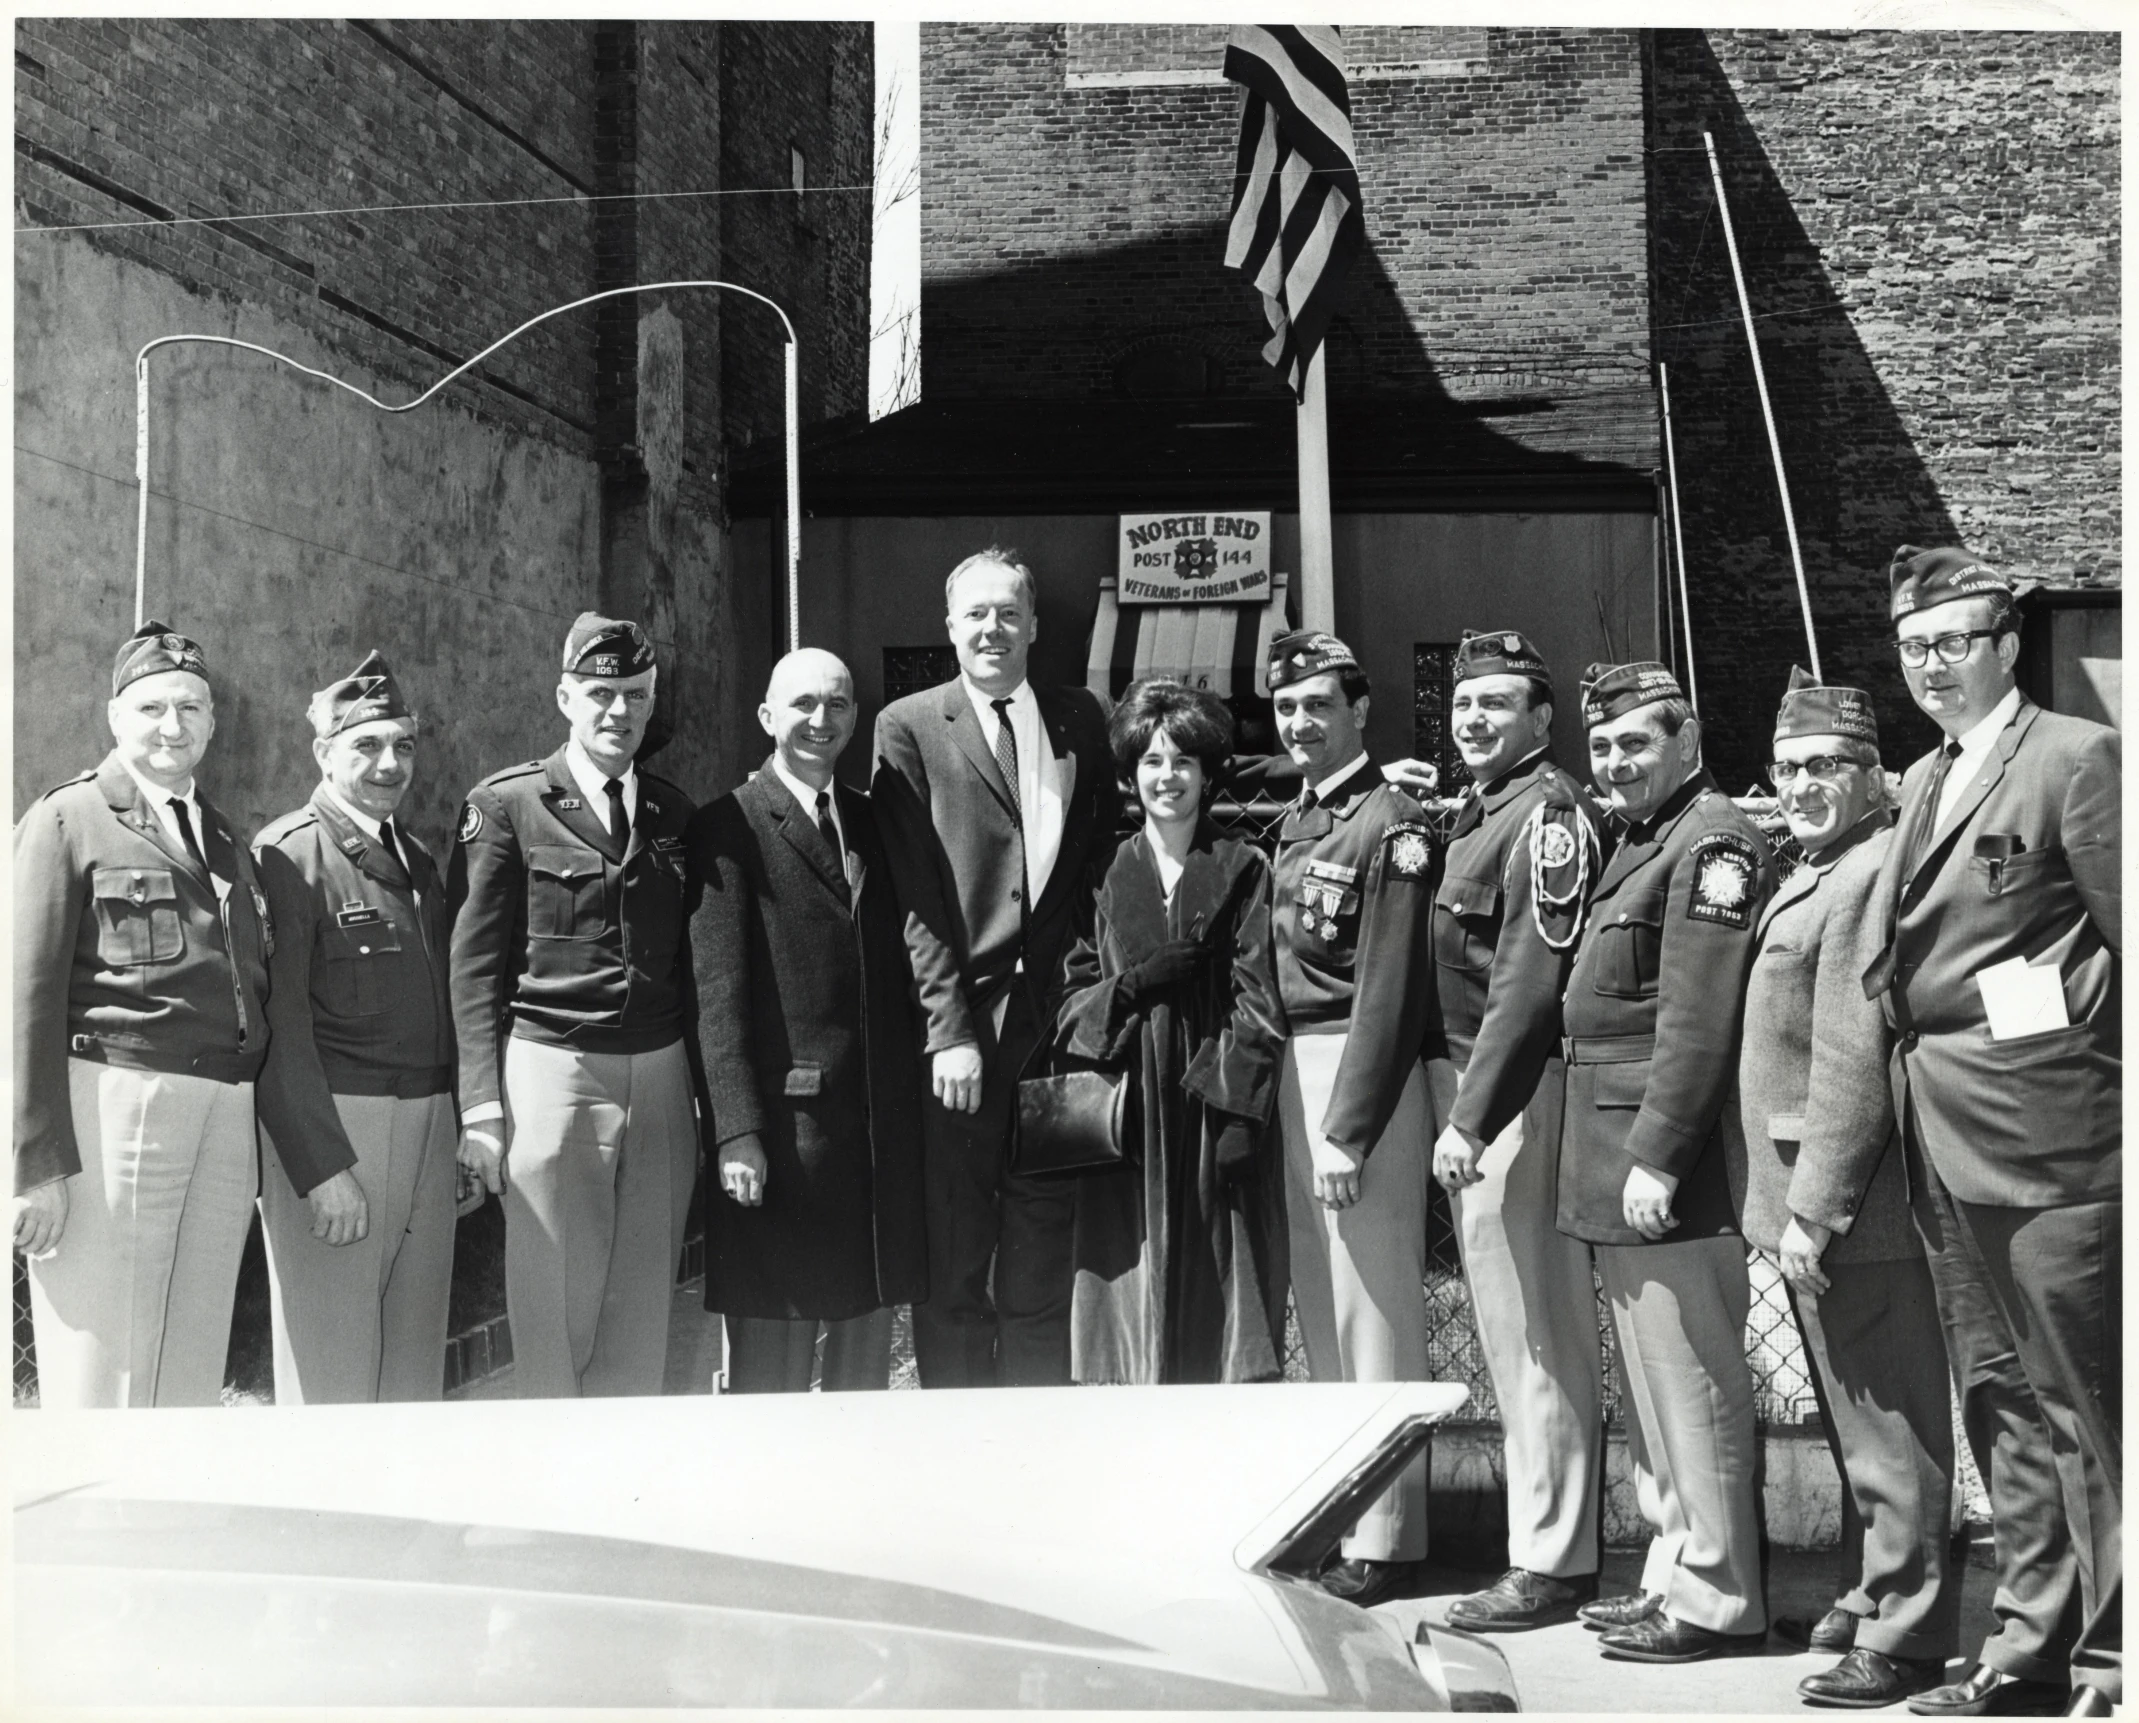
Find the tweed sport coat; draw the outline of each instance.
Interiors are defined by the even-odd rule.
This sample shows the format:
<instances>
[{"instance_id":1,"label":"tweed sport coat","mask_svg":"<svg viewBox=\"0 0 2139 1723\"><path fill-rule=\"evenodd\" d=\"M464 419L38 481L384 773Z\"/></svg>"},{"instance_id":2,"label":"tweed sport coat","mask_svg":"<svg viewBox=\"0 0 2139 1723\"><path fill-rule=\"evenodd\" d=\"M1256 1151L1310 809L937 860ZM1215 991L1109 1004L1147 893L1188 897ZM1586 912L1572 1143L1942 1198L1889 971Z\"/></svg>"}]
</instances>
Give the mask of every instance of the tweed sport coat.
<instances>
[{"instance_id":1,"label":"tweed sport coat","mask_svg":"<svg viewBox=\"0 0 2139 1723\"><path fill-rule=\"evenodd\" d=\"M1834 1231L1824 1259L1833 1262L1897 1260L1922 1254L1910 1214L1887 1066L1891 1037L1878 1002L1865 998L1860 977L1881 943L1875 898L1878 875L1893 838L1893 817L1882 810L1866 817L1817 862L1808 862L1784 881L1762 915L1747 993L1739 1065L1739 1105L1747 1150L1738 1208L1746 1241L1772 1253L1792 1215Z\"/></svg>"},{"instance_id":2,"label":"tweed sport coat","mask_svg":"<svg viewBox=\"0 0 2139 1723\"><path fill-rule=\"evenodd\" d=\"M2025 699L1913 869L1908 866L1915 823L1927 817L1937 753L1919 759L1905 775L1897 834L1880 877L1878 901L1887 947L1863 978L1867 993L1882 999L1898 1040L1890 1069L1898 1112L1912 1106L1923 1148L1947 1189L1965 1202L2040 1209L2115 1198L2121 1194L2121 735L2105 726L2044 710ZM1976 975L2015 956L2059 971L2069 1027L2002 1041L1992 1040Z\"/></svg>"},{"instance_id":3,"label":"tweed sport coat","mask_svg":"<svg viewBox=\"0 0 2139 1723\"><path fill-rule=\"evenodd\" d=\"M1062 962L1085 925L1099 868L1111 857L1117 833L1119 790L1106 739L1106 720L1095 695L1082 688L1032 686L1055 758L1075 761L1058 857L1037 902L1026 904L1023 838L1007 785L960 678L887 706L877 719L871 800L901 901L928 1055L960 1044L993 1045L980 1031L993 1004L1022 969L1037 1021L1058 981Z\"/></svg>"}]
</instances>

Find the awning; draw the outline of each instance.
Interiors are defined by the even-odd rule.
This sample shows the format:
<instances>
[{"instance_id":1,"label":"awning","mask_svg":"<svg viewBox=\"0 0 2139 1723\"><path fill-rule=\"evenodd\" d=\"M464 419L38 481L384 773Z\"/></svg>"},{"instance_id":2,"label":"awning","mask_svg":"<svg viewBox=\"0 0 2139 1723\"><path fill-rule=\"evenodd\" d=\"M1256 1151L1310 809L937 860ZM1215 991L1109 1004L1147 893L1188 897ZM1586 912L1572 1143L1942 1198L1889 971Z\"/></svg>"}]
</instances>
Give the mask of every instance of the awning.
<instances>
[{"instance_id":1,"label":"awning","mask_svg":"<svg viewBox=\"0 0 2139 1723\"><path fill-rule=\"evenodd\" d=\"M1267 602L1235 605L1118 605L1116 579L1103 577L1088 655L1088 686L1110 702L1119 698L1131 682L1157 676L1171 677L1226 698L1239 691L1268 697L1267 670L1270 640L1286 627L1287 574L1273 573L1271 594Z\"/></svg>"}]
</instances>

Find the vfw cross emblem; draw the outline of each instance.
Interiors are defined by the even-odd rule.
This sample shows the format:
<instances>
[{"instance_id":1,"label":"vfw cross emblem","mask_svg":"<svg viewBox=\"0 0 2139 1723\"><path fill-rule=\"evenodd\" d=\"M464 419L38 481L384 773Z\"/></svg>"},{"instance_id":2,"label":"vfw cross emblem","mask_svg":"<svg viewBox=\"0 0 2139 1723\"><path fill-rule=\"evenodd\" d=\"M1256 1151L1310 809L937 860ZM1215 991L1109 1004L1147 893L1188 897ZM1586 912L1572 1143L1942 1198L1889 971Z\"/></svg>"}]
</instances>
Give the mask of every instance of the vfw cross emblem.
<instances>
[{"instance_id":1,"label":"vfw cross emblem","mask_svg":"<svg viewBox=\"0 0 2139 1723\"><path fill-rule=\"evenodd\" d=\"M1174 571L1176 578L1186 581L1207 579L1216 572L1218 549L1214 539L1206 537L1178 541L1175 548Z\"/></svg>"}]
</instances>

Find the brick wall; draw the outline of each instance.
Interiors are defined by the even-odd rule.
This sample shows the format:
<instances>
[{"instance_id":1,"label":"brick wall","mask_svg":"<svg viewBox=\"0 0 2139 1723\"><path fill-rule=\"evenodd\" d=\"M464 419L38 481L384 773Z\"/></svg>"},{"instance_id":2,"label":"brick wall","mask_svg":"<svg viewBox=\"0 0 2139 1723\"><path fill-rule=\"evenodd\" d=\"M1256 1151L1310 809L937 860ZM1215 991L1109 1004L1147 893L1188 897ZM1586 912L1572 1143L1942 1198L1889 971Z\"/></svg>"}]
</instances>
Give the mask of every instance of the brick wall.
<instances>
[{"instance_id":1,"label":"brick wall","mask_svg":"<svg viewBox=\"0 0 2139 1723\"><path fill-rule=\"evenodd\" d=\"M1113 394L1125 356L1152 343L1192 344L1218 361L1224 390L1272 394L1281 386L1258 355L1267 332L1256 293L1220 267L1242 100L1227 85L1071 85L1069 29L1087 68L1118 76L1138 63L1178 70L1190 27L932 24L922 30L925 398ZM1584 447L1592 434L1579 403L1646 388L1648 321L1639 35L1629 31L1396 31L1375 53L1433 56L1434 72L1361 80L1352 103L1373 257L1352 279L1331 343L1332 392L1449 395L1468 402L1539 393L1564 405L1497 426L1533 448Z\"/></svg>"},{"instance_id":2,"label":"brick wall","mask_svg":"<svg viewBox=\"0 0 2139 1723\"><path fill-rule=\"evenodd\" d=\"M1656 356L1670 366L1699 665L1716 757L1735 791L1757 766L1788 665L1805 657L1785 531L1700 133L1714 133L1755 312L1828 676L1875 692L1889 758L1908 759L1931 734L1909 703L1887 643L1885 566L1897 543L1961 540L2018 575L2114 575L2120 570L2118 38L2057 32L1662 32L1656 34L1650 142Z\"/></svg>"}]
</instances>

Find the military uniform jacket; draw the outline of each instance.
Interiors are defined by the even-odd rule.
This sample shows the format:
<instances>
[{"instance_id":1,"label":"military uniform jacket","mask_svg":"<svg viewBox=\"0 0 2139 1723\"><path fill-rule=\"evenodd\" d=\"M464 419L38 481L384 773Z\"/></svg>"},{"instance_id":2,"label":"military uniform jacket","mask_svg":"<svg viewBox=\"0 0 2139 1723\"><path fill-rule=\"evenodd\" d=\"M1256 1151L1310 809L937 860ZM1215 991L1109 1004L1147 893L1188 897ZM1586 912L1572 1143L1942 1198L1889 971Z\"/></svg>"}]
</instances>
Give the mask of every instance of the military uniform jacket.
<instances>
[{"instance_id":1,"label":"military uniform jacket","mask_svg":"<svg viewBox=\"0 0 2139 1723\"><path fill-rule=\"evenodd\" d=\"M1601 868L1600 822L1585 793L1542 752L1463 798L1448 840L1434 906L1433 952L1441 1015L1450 1052L1465 1068L1452 1122L1484 1142L1495 1139L1527 1106L1548 1063L1560 1055L1560 1006L1582 917Z\"/></svg>"},{"instance_id":2,"label":"military uniform jacket","mask_svg":"<svg viewBox=\"0 0 2139 1723\"><path fill-rule=\"evenodd\" d=\"M321 788L306 806L270 823L254 840L255 866L277 930L268 1012L273 1034L257 1091L257 1112L297 1193L303 1194L357 1160L331 1098L336 1094L417 1098L448 1092L453 1084L453 1035L447 971L449 929L445 885L429 853L402 828L399 832L414 878Z\"/></svg>"},{"instance_id":3,"label":"military uniform jacket","mask_svg":"<svg viewBox=\"0 0 2139 1723\"><path fill-rule=\"evenodd\" d=\"M505 1034L589 1052L651 1052L678 1041L694 1018L687 922L691 905L682 838L694 806L679 788L641 769L628 851L589 809L560 749L550 757L496 773L469 791L449 875L451 994L460 1071L460 1110L501 1100L500 1043Z\"/></svg>"},{"instance_id":4,"label":"military uniform jacket","mask_svg":"<svg viewBox=\"0 0 2139 1723\"><path fill-rule=\"evenodd\" d=\"M1444 1051L1431 970L1433 841L1422 809L1367 760L1321 804L1303 812L1296 803L1283 822L1274 869L1273 940L1279 994L1291 1030L1336 1024L1348 1026L1348 1039L1321 1132L1329 1141L1363 1156L1371 1152L1393 1114L1414 1063Z\"/></svg>"},{"instance_id":5,"label":"military uniform jacket","mask_svg":"<svg viewBox=\"0 0 2139 1723\"><path fill-rule=\"evenodd\" d=\"M1563 1003L1566 1098L1558 1187L1558 1228L1591 1244L1647 1244L1623 1219L1626 1174L1637 1164L1679 1180L1671 1208L1679 1223L1661 1243L1736 1232L1726 1162L1745 1153L1734 1102L1743 998L1759 915L1774 887L1774 868L1766 840L1702 769L1668 798L1651 821L1625 830L1599 881Z\"/></svg>"},{"instance_id":6,"label":"military uniform jacket","mask_svg":"<svg viewBox=\"0 0 2139 1723\"><path fill-rule=\"evenodd\" d=\"M255 1079L267 1046L266 1000L272 924L248 854L221 813L202 797L200 843L214 878L210 879L141 799L136 781L113 754L97 769L53 790L30 808L16 829L14 891L15 1188L19 1192L83 1170L72 1120L67 1064L69 1056L133 1068L241 1083Z\"/></svg>"},{"instance_id":7,"label":"military uniform jacket","mask_svg":"<svg viewBox=\"0 0 2139 1723\"><path fill-rule=\"evenodd\" d=\"M2113 729L2041 709L2025 699L1913 869L1908 868L1917 824L1928 817L1936 753L1916 762L1904 777L1899 824L1878 889L1889 947L1864 978L1867 993L1882 998L1898 1039L1891 1072L1898 1112L1913 1115L1923 1148L1950 1192L1965 1201L1995 1206L2052 1207L2116 1198L2121 1192L2121 736ZM2059 973L2069 1026L2000 1041L1991 1038L1977 974L2014 956Z\"/></svg>"},{"instance_id":8,"label":"military uniform jacket","mask_svg":"<svg viewBox=\"0 0 2139 1723\"><path fill-rule=\"evenodd\" d=\"M688 838L691 872L703 889L690 929L700 987L698 1034L710 1104L710 1144L758 1135L768 1163L762 1206L750 1209L708 1193L706 1307L739 1316L839 1320L928 1296L922 1143L923 1081L904 922L868 799L843 785L834 789L847 847L844 862L770 765L693 817Z\"/></svg>"}]
</instances>

